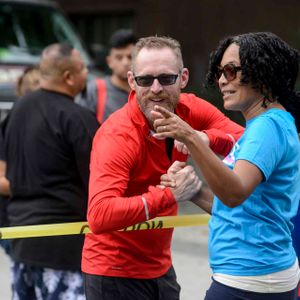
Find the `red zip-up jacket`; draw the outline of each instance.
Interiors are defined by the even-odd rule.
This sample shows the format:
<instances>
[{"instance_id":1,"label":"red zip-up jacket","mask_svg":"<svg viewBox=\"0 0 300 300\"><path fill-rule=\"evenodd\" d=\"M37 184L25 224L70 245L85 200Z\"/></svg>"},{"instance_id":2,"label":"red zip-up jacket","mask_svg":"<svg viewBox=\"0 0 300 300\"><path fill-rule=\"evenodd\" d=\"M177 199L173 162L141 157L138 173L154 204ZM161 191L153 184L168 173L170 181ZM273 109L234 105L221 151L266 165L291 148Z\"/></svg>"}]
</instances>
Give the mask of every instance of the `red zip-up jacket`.
<instances>
[{"instance_id":1,"label":"red zip-up jacket","mask_svg":"<svg viewBox=\"0 0 300 300\"><path fill-rule=\"evenodd\" d=\"M99 275L134 278L157 278L166 273L172 264L170 251L173 229L160 229L122 232L116 230L159 216L169 216L177 214L177 204L169 188L161 190L155 186L160 183L160 176L165 173L175 160L186 161L187 156L173 149L171 161L166 154L165 141L153 138L148 123L138 105L134 91L129 96L129 102L122 108L110 116L97 132L94 141L91 155L88 212L88 223L93 233L86 235L82 260L82 270L86 273ZM230 150L243 131L242 127L231 121L212 105L192 94L181 94L176 109L176 114L197 130L203 131L209 136L211 148L217 153L226 155Z\"/></svg>"}]
</instances>

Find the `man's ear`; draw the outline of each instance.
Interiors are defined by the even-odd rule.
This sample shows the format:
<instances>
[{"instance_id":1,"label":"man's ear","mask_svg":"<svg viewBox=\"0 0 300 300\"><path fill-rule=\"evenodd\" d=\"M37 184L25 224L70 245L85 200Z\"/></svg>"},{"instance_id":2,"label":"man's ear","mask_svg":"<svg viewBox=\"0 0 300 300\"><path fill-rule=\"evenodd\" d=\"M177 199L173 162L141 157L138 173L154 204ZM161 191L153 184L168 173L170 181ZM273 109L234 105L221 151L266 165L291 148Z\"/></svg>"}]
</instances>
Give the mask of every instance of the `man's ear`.
<instances>
[{"instance_id":1,"label":"man's ear","mask_svg":"<svg viewBox=\"0 0 300 300\"><path fill-rule=\"evenodd\" d=\"M127 74L128 83L131 89L134 90L135 90L135 84L134 75L132 71L128 71Z\"/></svg>"},{"instance_id":2,"label":"man's ear","mask_svg":"<svg viewBox=\"0 0 300 300\"><path fill-rule=\"evenodd\" d=\"M63 79L69 86L73 86L74 85L73 74L69 71L71 70L65 70L63 74Z\"/></svg>"},{"instance_id":3,"label":"man's ear","mask_svg":"<svg viewBox=\"0 0 300 300\"><path fill-rule=\"evenodd\" d=\"M189 78L189 72L187 68L183 68L180 75L181 76L181 80L180 85L181 89L185 88L188 82Z\"/></svg>"}]
</instances>

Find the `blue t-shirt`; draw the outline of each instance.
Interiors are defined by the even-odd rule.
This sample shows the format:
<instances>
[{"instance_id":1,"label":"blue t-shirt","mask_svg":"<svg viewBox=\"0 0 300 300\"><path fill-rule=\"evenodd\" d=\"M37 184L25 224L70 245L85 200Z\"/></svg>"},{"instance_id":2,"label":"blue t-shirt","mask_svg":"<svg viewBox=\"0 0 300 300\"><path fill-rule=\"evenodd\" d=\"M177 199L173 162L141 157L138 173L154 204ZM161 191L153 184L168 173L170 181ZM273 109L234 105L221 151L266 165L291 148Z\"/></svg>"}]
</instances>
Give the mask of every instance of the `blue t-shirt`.
<instances>
[{"instance_id":1,"label":"blue t-shirt","mask_svg":"<svg viewBox=\"0 0 300 300\"><path fill-rule=\"evenodd\" d=\"M242 276L251 276L267 274L283 270L289 267L295 262L296 256L292 245L291 234L293 226L291 220L296 214L300 197L300 145L293 118L288 112L277 109L272 109L246 122L246 129L243 135L235 145L230 153L223 161L232 169L236 161L240 159L249 161L260 169L264 178L249 197L240 205L234 208L230 208L222 203L216 196L214 200L212 216L209 225L210 233L209 242L210 264L214 273L219 273Z\"/></svg>"}]
</instances>

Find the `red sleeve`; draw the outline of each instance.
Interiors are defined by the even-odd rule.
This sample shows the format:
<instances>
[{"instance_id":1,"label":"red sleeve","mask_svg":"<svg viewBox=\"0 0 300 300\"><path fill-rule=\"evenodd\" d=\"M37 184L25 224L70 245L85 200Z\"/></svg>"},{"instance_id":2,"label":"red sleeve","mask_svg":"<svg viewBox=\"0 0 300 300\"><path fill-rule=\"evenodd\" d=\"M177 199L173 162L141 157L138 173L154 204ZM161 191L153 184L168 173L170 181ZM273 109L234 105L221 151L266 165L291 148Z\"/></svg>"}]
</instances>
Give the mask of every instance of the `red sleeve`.
<instances>
[{"instance_id":1,"label":"red sleeve","mask_svg":"<svg viewBox=\"0 0 300 300\"><path fill-rule=\"evenodd\" d=\"M227 117L219 110L214 106L208 102L191 94L185 94L186 99L189 99L183 103L187 104L190 108L188 118L190 119L189 123L194 129L205 132L207 134L210 141L210 146L213 151L218 154L225 156L229 153L234 144L244 132L244 128L236 123L232 121Z\"/></svg>"},{"instance_id":2,"label":"red sleeve","mask_svg":"<svg viewBox=\"0 0 300 300\"><path fill-rule=\"evenodd\" d=\"M123 197L130 177L130 172L139 156L138 146L134 140L129 134L126 138L116 134L106 133L100 128L95 137L93 144L93 149L91 155L90 172L88 214L87 217L90 228L94 234L98 234L121 229L134 224L156 217L159 212L169 206L173 205L175 201L174 197L169 189L161 190L155 187L150 187L144 194L131 197Z\"/></svg>"}]
</instances>

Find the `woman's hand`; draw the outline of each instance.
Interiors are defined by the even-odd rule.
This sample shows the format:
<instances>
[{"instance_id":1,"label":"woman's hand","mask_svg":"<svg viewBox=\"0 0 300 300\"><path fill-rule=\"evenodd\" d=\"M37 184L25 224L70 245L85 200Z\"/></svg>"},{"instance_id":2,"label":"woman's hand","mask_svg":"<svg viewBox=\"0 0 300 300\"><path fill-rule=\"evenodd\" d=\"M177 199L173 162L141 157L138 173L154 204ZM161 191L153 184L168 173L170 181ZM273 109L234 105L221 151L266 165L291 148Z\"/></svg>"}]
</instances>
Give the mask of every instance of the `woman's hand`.
<instances>
[{"instance_id":1,"label":"woman's hand","mask_svg":"<svg viewBox=\"0 0 300 300\"><path fill-rule=\"evenodd\" d=\"M183 154L190 155L190 152L185 144L176 140L174 142L174 146L177 150L178 152L182 152ZM206 144L208 147L210 144L210 142L208 137L206 133L200 131L196 131L195 129L195 131L198 135Z\"/></svg>"},{"instance_id":2,"label":"woman's hand","mask_svg":"<svg viewBox=\"0 0 300 300\"><path fill-rule=\"evenodd\" d=\"M167 137L171 137L180 142L186 144L188 137L192 136L197 133L192 127L181 119L175 114L170 112L166 109L160 106L156 105L151 113L154 119L155 119L154 124L154 128L156 132L154 135L155 138L162 139Z\"/></svg>"}]
</instances>

